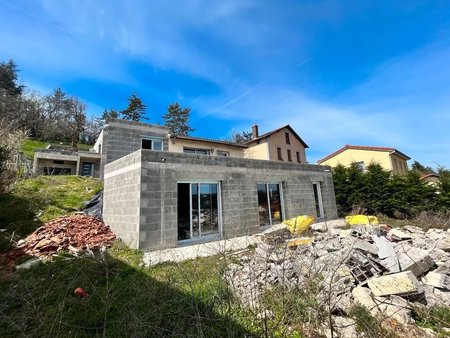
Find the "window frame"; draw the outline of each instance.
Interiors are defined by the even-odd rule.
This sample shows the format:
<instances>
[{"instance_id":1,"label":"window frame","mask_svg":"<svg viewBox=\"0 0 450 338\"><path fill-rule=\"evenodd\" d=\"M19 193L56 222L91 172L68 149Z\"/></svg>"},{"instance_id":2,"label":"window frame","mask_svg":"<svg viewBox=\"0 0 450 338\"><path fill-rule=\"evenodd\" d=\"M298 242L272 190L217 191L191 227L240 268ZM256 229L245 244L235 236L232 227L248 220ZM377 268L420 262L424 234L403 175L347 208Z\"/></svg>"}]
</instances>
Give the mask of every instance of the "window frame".
<instances>
[{"instance_id":1,"label":"window frame","mask_svg":"<svg viewBox=\"0 0 450 338\"><path fill-rule=\"evenodd\" d=\"M290 134L287 132L285 132L285 136L286 144L291 144L290 141Z\"/></svg>"},{"instance_id":2,"label":"window frame","mask_svg":"<svg viewBox=\"0 0 450 338\"><path fill-rule=\"evenodd\" d=\"M292 157L291 150L289 149L287 149L287 157L289 162L292 162Z\"/></svg>"},{"instance_id":3,"label":"window frame","mask_svg":"<svg viewBox=\"0 0 450 338\"><path fill-rule=\"evenodd\" d=\"M282 150L282 148L281 147L277 147L277 156L279 161L283 161Z\"/></svg>"},{"instance_id":4,"label":"window frame","mask_svg":"<svg viewBox=\"0 0 450 338\"><path fill-rule=\"evenodd\" d=\"M211 155L211 153L210 149L202 148L187 147L183 147L183 153L187 154L206 155ZM191 152L186 152L186 150L193 151ZM206 153L201 153L204 152Z\"/></svg>"},{"instance_id":5,"label":"window frame","mask_svg":"<svg viewBox=\"0 0 450 338\"><path fill-rule=\"evenodd\" d=\"M141 139L141 149L156 151L163 151L164 149L164 140L163 138L148 136L142 136ZM143 142L146 141L151 141L151 147L149 148L144 148L143 146ZM155 141L161 142L161 146L160 149L155 149Z\"/></svg>"},{"instance_id":6,"label":"window frame","mask_svg":"<svg viewBox=\"0 0 450 338\"><path fill-rule=\"evenodd\" d=\"M297 162L300 163L301 163L301 159L300 152L298 151L296 151Z\"/></svg>"}]
</instances>

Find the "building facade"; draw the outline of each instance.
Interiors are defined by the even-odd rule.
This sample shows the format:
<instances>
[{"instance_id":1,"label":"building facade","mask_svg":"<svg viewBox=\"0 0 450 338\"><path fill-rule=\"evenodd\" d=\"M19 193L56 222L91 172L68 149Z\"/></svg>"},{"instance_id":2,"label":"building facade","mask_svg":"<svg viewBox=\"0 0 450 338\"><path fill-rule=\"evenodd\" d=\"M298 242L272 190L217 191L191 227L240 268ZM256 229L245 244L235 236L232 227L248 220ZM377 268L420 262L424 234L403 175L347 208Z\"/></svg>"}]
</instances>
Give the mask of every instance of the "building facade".
<instances>
[{"instance_id":1,"label":"building facade","mask_svg":"<svg viewBox=\"0 0 450 338\"><path fill-rule=\"evenodd\" d=\"M221 238L225 238L256 233L268 226L279 223L285 219L304 214L313 215L321 219L335 219L337 215L332 177L329 167L324 166L229 157L184 153L144 150L139 150L105 165L103 213L105 221L119 237L132 247L147 250L167 248Z\"/></svg>"},{"instance_id":2,"label":"building facade","mask_svg":"<svg viewBox=\"0 0 450 338\"><path fill-rule=\"evenodd\" d=\"M345 145L345 146L320 160L317 163L321 165L326 165L334 167L340 164L348 166L353 162L359 165L363 171L370 163L377 163L384 169L390 171L396 175L403 175L407 173L408 169L407 161L411 158L394 148L362 146Z\"/></svg>"}]
</instances>

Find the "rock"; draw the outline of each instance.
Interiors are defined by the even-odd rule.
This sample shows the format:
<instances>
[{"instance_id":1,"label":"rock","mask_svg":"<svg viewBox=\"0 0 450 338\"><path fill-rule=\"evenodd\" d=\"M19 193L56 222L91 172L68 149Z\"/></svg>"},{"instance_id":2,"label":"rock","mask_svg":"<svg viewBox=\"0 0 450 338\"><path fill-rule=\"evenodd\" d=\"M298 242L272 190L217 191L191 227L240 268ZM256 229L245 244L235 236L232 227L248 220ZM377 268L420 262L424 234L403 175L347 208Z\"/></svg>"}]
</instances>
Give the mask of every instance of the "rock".
<instances>
[{"instance_id":1,"label":"rock","mask_svg":"<svg viewBox=\"0 0 450 338\"><path fill-rule=\"evenodd\" d=\"M426 275L424 279L424 283L431 286L439 288L444 289L450 290L450 280L449 276L437 272L431 271Z\"/></svg>"},{"instance_id":2,"label":"rock","mask_svg":"<svg viewBox=\"0 0 450 338\"><path fill-rule=\"evenodd\" d=\"M315 246L317 250L327 250L328 252L335 251L339 250L342 246L339 238L337 237L333 237L316 243Z\"/></svg>"},{"instance_id":3,"label":"rock","mask_svg":"<svg viewBox=\"0 0 450 338\"><path fill-rule=\"evenodd\" d=\"M315 223L310 225L310 227L313 231L320 232L327 232L328 230L327 222L318 222L320 223Z\"/></svg>"},{"instance_id":4,"label":"rock","mask_svg":"<svg viewBox=\"0 0 450 338\"><path fill-rule=\"evenodd\" d=\"M427 251L422 249L416 248L408 244L402 243L396 245L395 250L397 255L401 270L404 271L412 271L416 277L422 275L431 269L434 265L434 261L429 255Z\"/></svg>"},{"instance_id":5,"label":"rock","mask_svg":"<svg viewBox=\"0 0 450 338\"><path fill-rule=\"evenodd\" d=\"M301 238L297 238L291 239L286 241L288 247L295 247L305 245L309 245L313 242L313 238L309 237L299 237Z\"/></svg>"},{"instance_id":6,"label":"rock","mask_svg":"<svg viewBox=\"0 0 450 338\"><path fill-rule=\"evenodd\" d=\"M382 296L415 293L421 291L421 286L419 282L415 276L411 271L407 271L398 273L374 278L368 280L368 285L370 289L371 289L375 296Z\"/></svg>"},{"instance_id":7,"label":"rock","mask_svg":"<svg viewBox=\"0 0 450 338\"><path fill-rule=\"evenodd\" d=\"M376 304L373 299L371 290L365 287L360 286L356 286L352 291L352 294L355 302L360 304L366 307L372 314L377 313L376 306Z\"/></svg>"},{"instance_id":8,"label":"rock","mask_svg":"<svg viewBox=\"0 0 450 338\"><path fill-rule=\"evenodd\" d=\"M364 240L358 239L354 239L353 248L357 249L365 253L370 253L368 254L376 255L378 254L378 250L376 246Z\"/></svg>"},{"instance_id":9,"label":"rock","mask_svg":"<svg viewBox=\"0 0 450 338\"><path fill-rule=\"evenodd\" d=\"M396 228L392 229L388 232L388 237L395 241L400 241L412 239L412 236L398 229L394 229Z\"/></svg>"},{"instance_id":10,"label":"rock","mask_svg":"<svg viewBox=\"0 0 450 338\"><path fill-rule=\"evenodd\" d=\"M415 322L411 316L411 307L407 301L401 297L393 295L388 298L376 297L375 301L380 312L385 318L393 318L398 322L404 325L410 324Z\"/></svg>"},{"instance_id":11,"label":"rock","mask_svg":"<svg viewBox=\"0 0 450 338\"><path fill-rule=\"evenodd\" d=\"M16 266L16 270L20 270L29 269L41 263L43 261L38 257L34 257L29 260L28 260L21 264Z\"/></svg>"},{"instance_id":12,"label":"rock","mask_svg":"<svg viewBox=\"0 0 450 338\"><path fill-rule=\"evenodd\" d=\"M381 237L374 234L372 237L376 246L378 250L378 255L381 260L381 264L387 268L391 272L400 272L400 267L397 255L393 246L391 242L388 241L385 237Z\"/></svg>"},{"instance_id":13,"label":"rock","mask_svg":"<svg viewBox=\"0 0 450 338\"><path fill-rule=\"evenodd\" d=\"M360 337L356 329L356 323L353 319L339 316L333 316L332 318L334 325L334 327L333 327L335 331L338 335L338 337L352 338L356 338ZM330 336L331 338L331 333Z\"/></svg>"}]
</instances>

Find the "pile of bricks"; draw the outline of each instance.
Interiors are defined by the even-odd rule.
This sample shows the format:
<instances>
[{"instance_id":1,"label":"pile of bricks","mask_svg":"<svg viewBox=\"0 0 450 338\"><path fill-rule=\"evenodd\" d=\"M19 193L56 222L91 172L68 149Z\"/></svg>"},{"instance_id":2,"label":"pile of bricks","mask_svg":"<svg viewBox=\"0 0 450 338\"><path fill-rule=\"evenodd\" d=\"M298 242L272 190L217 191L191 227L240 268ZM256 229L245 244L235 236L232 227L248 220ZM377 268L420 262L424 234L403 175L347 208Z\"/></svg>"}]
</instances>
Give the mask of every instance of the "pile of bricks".
<instances>
[{"instance_id":1,"label":"pile of bricks","mask_svg":"<svg viewBox=\"0 0 450 338\"><path fill-rule=\"evenodd\" d=\"M110 246L116 237L109 228L102 222L91 216L85 215L74 215L61 217L48 222L29 235L19 247L25 254L36 256L50 256L61 250L72 250L97 249L103 246Z\"/></svg>"}]
</instances>

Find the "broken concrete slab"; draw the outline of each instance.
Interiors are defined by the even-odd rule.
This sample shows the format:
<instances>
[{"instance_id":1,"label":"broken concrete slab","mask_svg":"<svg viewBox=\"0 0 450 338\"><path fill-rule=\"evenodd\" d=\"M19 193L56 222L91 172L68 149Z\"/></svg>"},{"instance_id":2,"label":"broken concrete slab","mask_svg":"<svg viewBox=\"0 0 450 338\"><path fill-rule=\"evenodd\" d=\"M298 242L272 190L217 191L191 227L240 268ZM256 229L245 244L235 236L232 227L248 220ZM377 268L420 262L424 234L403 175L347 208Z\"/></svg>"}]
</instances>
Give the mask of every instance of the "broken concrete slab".
<instances>
[{"instance_id":1,"label":"broken concrete slab","mask_svg":"<svg viewBox=\"0 0 450 338\"><path fill-rule=\"evenodd\" d=\"M416 293L421 291L421 285L415 276L411 271L403 272L372 278L368 280L368 286L372 291L375 296L383 296L405 294L412 293Z\"/></svg>"},{"instance_id":2,"label":"broken concrete slab","mask_svg":"<svg viewBox=\"0 0 450 338\"><path fill-rule=\"evenodd\" d=\"M425 276L423 280L426 285L429 285L438 288L450 290L450 277L444 274L433 271L431 271Z\"/></svg>"},{"instance_id":3,"label":"broken concrete slab","mask_svg":"<svg viewBox=\"0 0 450 338\"><path fill-rule=\"evenodd\" d=\"M368 253L373 255L377 255L378 254L378 250L376 246L364 240L358 239L360 238L355 238L352 245L354 249L357 249L367 254Z\"/></svg>"},{"instance_id":4,"label":"broken concrete slab","mask_svg":"<svg viewBox=\"0 0 450 338\"><path fill-rule=\"evenodd\" d=\"M394 247L391 242L390 242L384 237L382 237L375 235L372 236L375 245L378 249L378 256L381 260L381 264L387 268L391 272L395 273L400 271L400 267L397 255L395 251Z\"/></svg>"},{"instance_id":5,"label":"broken concrete slab","mask_svg":"<svg viewBox=\"0 0 450 338\"><path fill-rule=\"evenodd\" d=\"M430 270L435 264L433 260L429 255L428 251L422 249L416 248L411 245L404 243L400 243L396 245L395 249L400 266L402 271L412 271L415 276L420 276L424 274Z\"/></svg>"},{"instance_id":6,"label":"broken concrete slab","mask_svg":"<svg viewBox=\"0 0 450 338\"><path fill-rule=\"evenodd\" d=\"M328 231L328 227L327 222L318 222L320 223L315 223L310 225L311 230L318 232L326 232Z\"/></svg>"},{"instance_id":7,"label":"broken concrete slab","mask_svg":"<svg viewBox=\"0 0 450 338\"><path fill-rule=\"evenodd\" d=\"M395 241L400 241L413 239L411 238L413 237L405 232L398 229L392 228L388 233L388 237Z\"/></svg>"}]
</instances>

